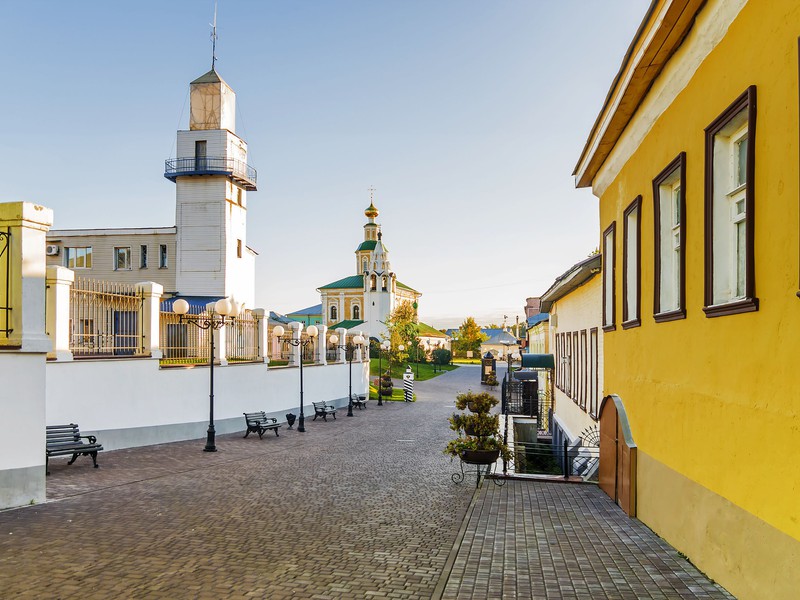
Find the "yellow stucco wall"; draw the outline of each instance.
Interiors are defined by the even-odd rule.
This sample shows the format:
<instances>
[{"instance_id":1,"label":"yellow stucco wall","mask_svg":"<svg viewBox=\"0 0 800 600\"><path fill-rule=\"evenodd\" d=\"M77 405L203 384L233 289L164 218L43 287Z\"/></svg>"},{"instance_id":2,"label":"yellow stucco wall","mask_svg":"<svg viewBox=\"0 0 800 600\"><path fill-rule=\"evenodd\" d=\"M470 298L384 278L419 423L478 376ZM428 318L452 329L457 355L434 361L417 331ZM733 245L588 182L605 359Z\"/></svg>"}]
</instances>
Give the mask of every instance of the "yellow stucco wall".
<instances>
[{"instance_id":1,"label":"yellow stucco wall","mask_svg":"<svg viewBox=\"0 0 800 600\"><path fill-rule=\"evenodd\" d=\"M600 198L600 232L616 219L617 329L604 335L605 392L619 394L627 408L635 441L645 458L639 465L639 518L681 549L703 570L741 597L789 597L787 587L772 588L779 575L779 562L758 560L758 556L798 555L800 544L800 475L794 464L800 437L800 305L798 290L798 36L800 32L800 5L794 0L751 0L736 17L722 40L703 61L687 85L645 135L642 142ZM704 248L704 129L750 85L757 85L757 121L755 145L755 247L757 312L712 318L703 314ZM686 151L686 319L663 323L653 321L654 253L652 179L682 151ZM640 193L643 197L642 210L641 327L625 330L620 327L622 308L622 213ZM689 49L681 47L659 78L675 77L684 64ZM729 542L737 527L748 542L736 545ZM698 18L700 22L720 1L709 1ZM681 518L669 518L676 513L668 502L681 503ZM673 494L679 477L682 494ZM761 535L766 528L776 535ZM639 112L628 128L635 127Z\"/></svg>"}]
</instances>

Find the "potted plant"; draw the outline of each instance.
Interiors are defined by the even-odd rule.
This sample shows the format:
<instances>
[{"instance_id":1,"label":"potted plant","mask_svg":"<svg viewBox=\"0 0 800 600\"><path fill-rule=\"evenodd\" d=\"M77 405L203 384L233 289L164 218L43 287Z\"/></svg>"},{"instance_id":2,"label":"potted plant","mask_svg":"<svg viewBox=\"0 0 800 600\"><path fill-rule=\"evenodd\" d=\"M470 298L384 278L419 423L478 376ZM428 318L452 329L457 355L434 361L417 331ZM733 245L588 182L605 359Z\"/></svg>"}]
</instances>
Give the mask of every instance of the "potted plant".
<instances>
[{"instance_id":1,"label":"potted plant","mask_svg":"<svg viewBox=\"0 0 800 600\"><path fill-rule=\"evenodd\" d=\"M380 392L381 396L389 398L392 396L393 390L393 383L391 378L391 374L388 369L380 378Z\"/></svg>"},{"instance_id":2,"label":"potted plant","mask_svg":"<svg viewBox=\"0 0 800 600\"><path fill-rule=\"evenodd\" d=\"M474 393L470 392L459 394L456 399L456 408L460 410L468 409L474 413L489 413L491 409L498 404L498 399L493 395L487 392Z\"/></svg>"},{"instance_id":3,"label":"potted plant","mask_svg":"<svg viewBox=\"0 0 800 600\"><path fill-rule=\"evenodd\" d=\"M444 451L448 455L459 458L463 461L472 464L484 465L493 463L501 456L508 461L512 456L507 446L499 435L499 415L490 415L490 410L499 403L496 397L486 392L477 393L467 392L457 396L456 407L461 410L469 409L470 413L454 413L450 418L450 428L459 433L458 437L448 443Z\"/></svg>"},{"instance_id":4,"label":"potted plant","mask_svg":"<svg viewBox=\"0 0 800 600\"><path fill-rule=\"evenodd\" d=\"M498 385L498 381L494 372L490 372L486 377L485 383L491 387L494 387Z\"/></svg>"}]
</instances>

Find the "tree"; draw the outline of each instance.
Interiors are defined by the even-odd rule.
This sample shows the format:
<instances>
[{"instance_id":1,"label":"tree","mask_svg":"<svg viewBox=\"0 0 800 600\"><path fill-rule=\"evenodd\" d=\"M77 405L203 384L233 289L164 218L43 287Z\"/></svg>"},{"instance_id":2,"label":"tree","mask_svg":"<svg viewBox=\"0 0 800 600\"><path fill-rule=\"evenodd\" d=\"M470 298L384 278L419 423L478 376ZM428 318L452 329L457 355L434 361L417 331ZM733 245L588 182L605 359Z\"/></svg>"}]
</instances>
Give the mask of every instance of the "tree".
<instances>
[{"instance_id":1,"label":"tree","mask_svg":"<svg viewBox=\"0 0 800 600\"><path fill-rule=\"evenodd\" d=\"M458 330L455 342L457 350L460 352L472 351L474 353L479 353L481 343L487 340L489 337L482 333L479 327L473 317L467 317Z\"/></svg>"},{"instance_id":2,"label":"tree","mask_svg":"<svg viewBox=\"0 0 800 600\"><path fill-rule=\"evenodd\" d=\"M388 330L388 334L396 360L401 361L405 360L408 350L417 342L419 334L419 328L416 311L412 303L405 301L396 306L392 312L386 324ZM405 346L406 352L400 353L398 349L400 343Z\"/></svg>"}]
</instances>

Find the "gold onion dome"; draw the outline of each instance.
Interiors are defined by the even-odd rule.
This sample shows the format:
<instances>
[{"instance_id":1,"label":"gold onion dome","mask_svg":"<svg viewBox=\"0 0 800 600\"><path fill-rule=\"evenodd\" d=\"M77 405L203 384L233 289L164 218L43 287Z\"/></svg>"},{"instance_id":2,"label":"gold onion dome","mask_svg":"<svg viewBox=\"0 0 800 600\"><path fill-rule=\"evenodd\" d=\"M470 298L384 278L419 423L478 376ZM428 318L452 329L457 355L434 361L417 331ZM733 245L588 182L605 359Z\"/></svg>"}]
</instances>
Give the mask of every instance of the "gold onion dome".
<instances>
[{"instance_id":1,"label":"gold onion dome","mask_svg":"<svg viewBox=\"0 0 800 600\"><path fill-rule=\"evenodd\" d=\"M369 218L375 218L378 216L379 212L372 202L371 202L369 207L364 211L365 216Z\"/></svg>"}]
</instances>

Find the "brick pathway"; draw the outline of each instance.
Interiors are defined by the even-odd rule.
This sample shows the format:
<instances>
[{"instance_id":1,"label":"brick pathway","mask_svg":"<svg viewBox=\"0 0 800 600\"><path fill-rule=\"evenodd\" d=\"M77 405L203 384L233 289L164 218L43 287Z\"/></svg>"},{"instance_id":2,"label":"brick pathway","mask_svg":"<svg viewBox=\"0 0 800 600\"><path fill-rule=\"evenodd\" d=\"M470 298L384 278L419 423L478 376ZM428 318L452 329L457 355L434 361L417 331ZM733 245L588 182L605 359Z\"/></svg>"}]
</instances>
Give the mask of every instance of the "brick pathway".
<instances>
[{"instance_id":1,"label":"brick pathway","mask_svg":"<svg viewBox=\"0 0 800 600\"><path fill-rule=\"evenodd\" d=\"M390 403L384 407L371 406L350 419L341 410L336 421L307 421L305 434L284 430L279 437L218 436L219 453L202 453L204 439L144 448L100 453L98 470L83 456L69 468L64 460L52 461L47 504L0 512L0 597L5 598L307 598L311 599L372 598L472 598L526 597L530 591L552 598L584 597L585 589L615 598L618 590L638 591L637 582L663 592L662 597L677 597L710 584L640 524L628 520L591 487L510 482L502 489L487 482L473 501L474 486L450 482L454 466L440 451L452 434L447 426L455 392L476 384L478 369L464 368L417 386L418 403ZM571 507L548 526L528 508L543 504ZM650 562L627 562L614 548L641 546ZM586 503L605 509L591 525L577 518ZM596 551L590 563L569 556L584 545ZM461 530L469 511L468 529ZM546 539L561 540L547 547ZM500 586L495 577L505 572Z\"/></svg>"}]
</instances>

